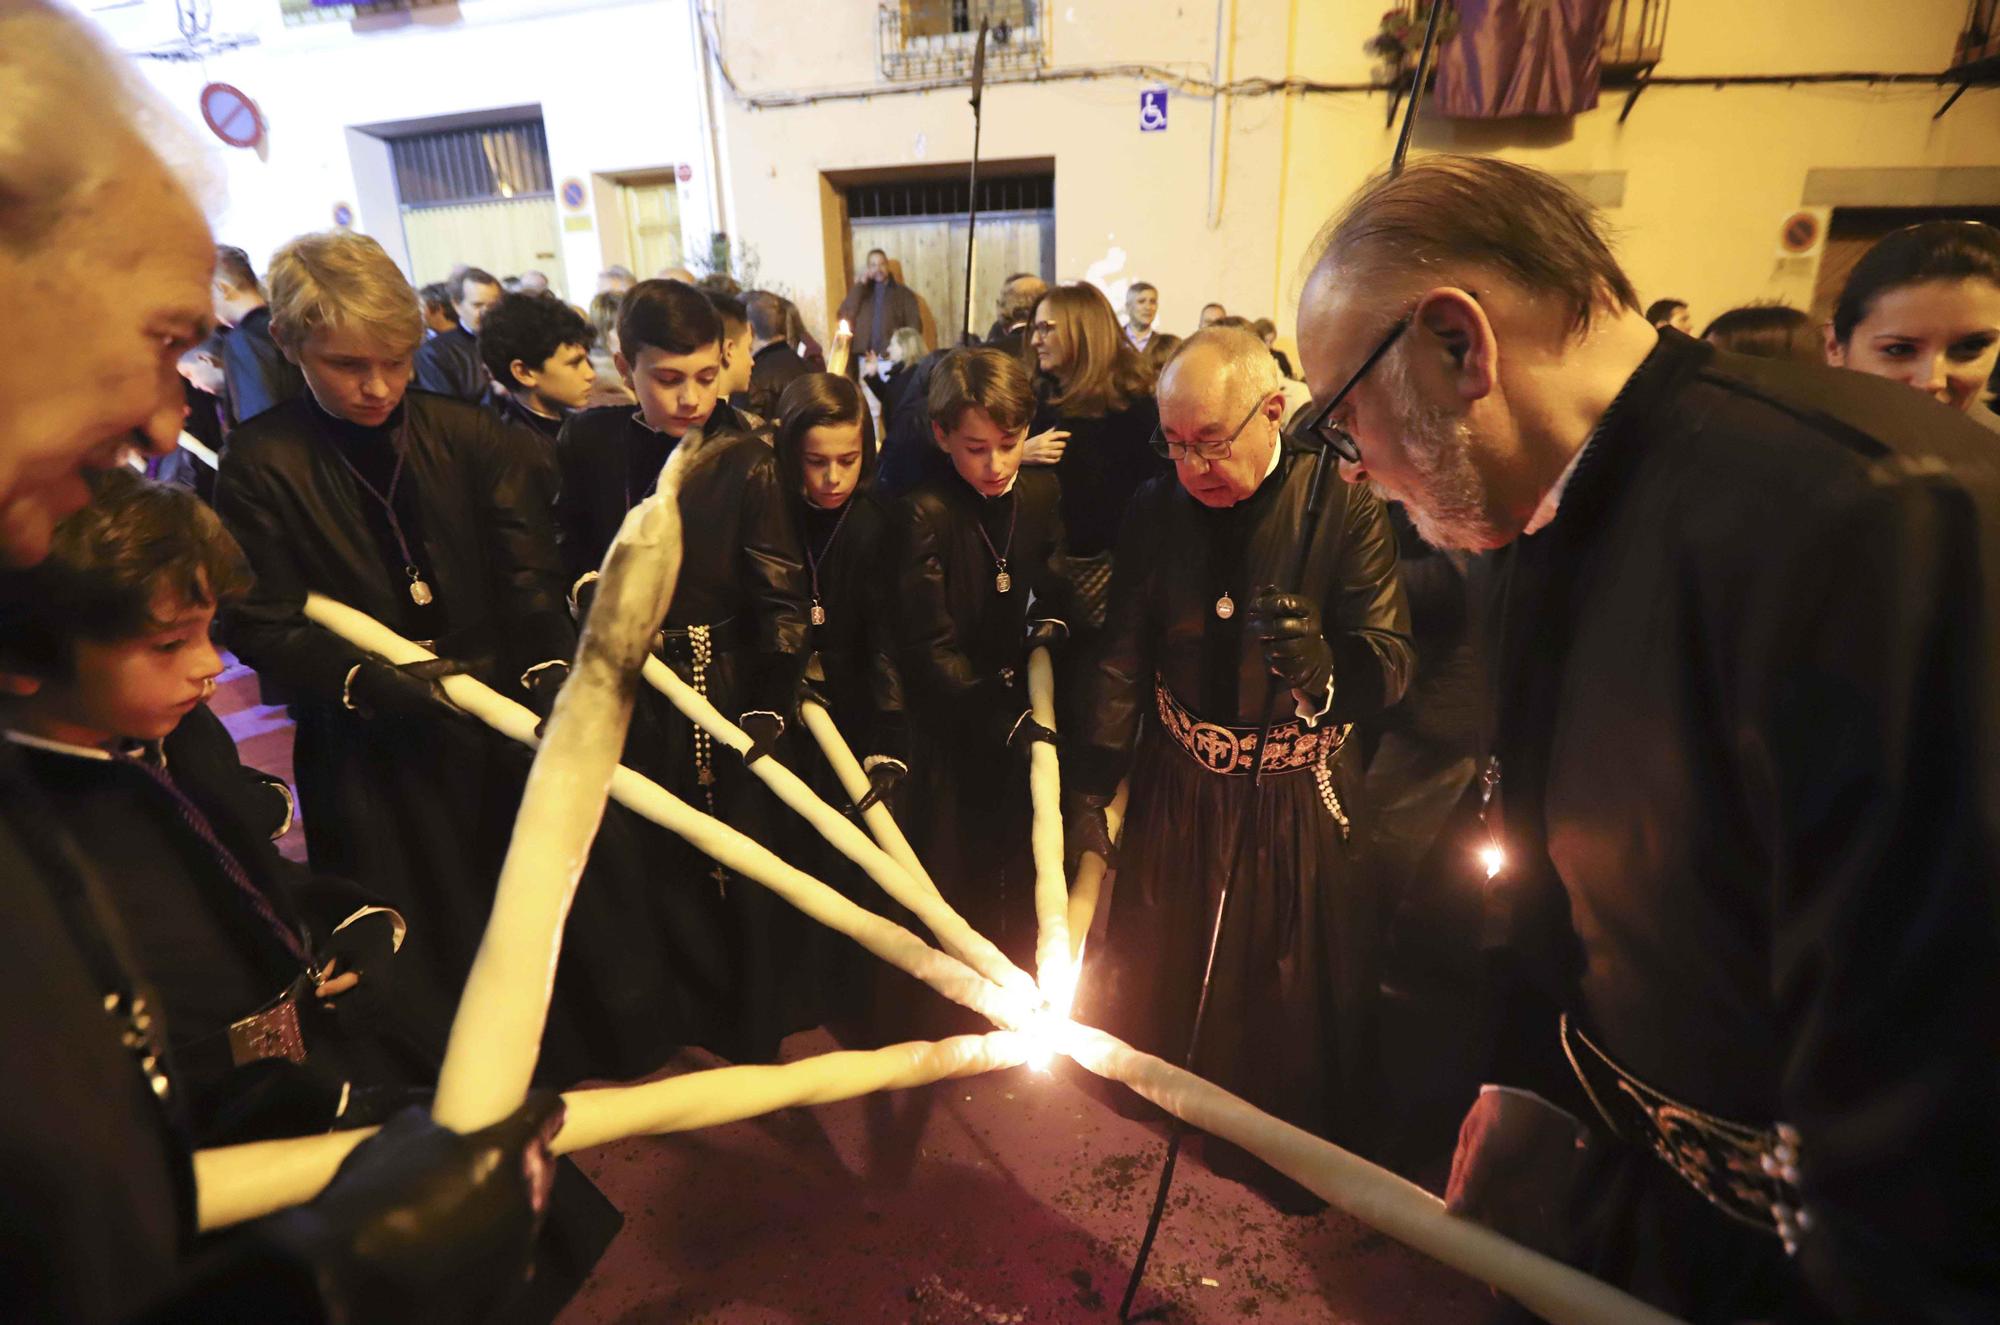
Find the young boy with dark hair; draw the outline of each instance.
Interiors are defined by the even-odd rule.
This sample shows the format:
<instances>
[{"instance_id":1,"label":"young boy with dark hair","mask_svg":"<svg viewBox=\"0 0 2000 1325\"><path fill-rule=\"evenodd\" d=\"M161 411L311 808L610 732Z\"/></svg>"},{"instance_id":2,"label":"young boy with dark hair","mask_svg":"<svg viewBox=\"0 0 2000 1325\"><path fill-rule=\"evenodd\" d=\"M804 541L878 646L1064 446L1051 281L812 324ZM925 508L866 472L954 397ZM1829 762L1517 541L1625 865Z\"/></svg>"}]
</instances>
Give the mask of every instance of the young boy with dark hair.
<instances>
[{"instance_id":1,"label":"young boy with dark hair","mask_svg":"<svg viewBox=\"0 0 2000 1325\"><path fill-rule=\"evenodd\" d=\"M503 418L536 434L552 444L569 414L586 406L597 377L589 355L596 331L580 314L552 294L519 294L504 295L484 316L478 338L479 353L496 386L495 401Z\"/></svg>"},{"instance_id":2,"label":"young boy with dark hair","mask_svg":"<svg viewBox=\"0 0 2000 1325\"><path fill-rule=\"evenodd\" d=\"M555 518L574 600L580 605L627 510L655 488L664 461L692 429L704 430L708 455L680 491L685 553L659 648L664 661L757 740L747 760L711 742L657 695L642 694L626 758L688 802L775 846L781 812L745 764L775 748L795 707L808 649L807 582L799 538L773 453L720 398L725 327L708 294L680 281L647 280L633 287L619 308L617 366L640 404L591 409L570 417L557 440L560 487ZM761 887L729 882L726 870L657 830L647 835L653 877L691 885L712 875L713 885L660 890L688 912L667 927L674 950L662 959L708 988L693 997L710 1024L686 1037L734 1059L773 1057L779 1037L817 1019L785 1002L806 983L784 973L787 954L799 941L798 918ZM728 953L727 970L716 970L717 953Z\"/></svg>"},{"instance_id":3,"label":"young boy with dark hair","mask_svg":"<svg viewBox=\"0 0 2000 1325\"><path fill-rule=\"evenodd\" d=\"M242 767L228 733L206 705L223 665L210 637L217 607L242 596L251 580L241 552L213 513L190 492L118 469L98 478L93 503L58 526L50 556L38 568L0 575L0 727L107 888L137 966L161 1007L180 1097L174 1101L198 1145L375 1122L430 1076L436 1043L395 1003L390 960L403 939L404 919L355 887L285 862L271 843L292 818L285 784Z\"/></svg>"},{"instance_id":4,"label":"young boy with dark hair","mask_svg":"<svg viewBox=\"0 0 2000 1325\"><path fill-rule=\"evenodd\" d=\"M898 513L903 537L898 561L899 651L913 733L912 791L907 822L917 850L946 895L978 930L1020 962L1032 956L1035 928L1026 750L1033 741L1055 738L1030 717L1024 670L1030 648L1066 640L1071 589L1060 568L1065 542L1055 475L1045 468L1022 468L1023 445L1036 405L1032 384L1019 360L993 348L955 350L938 362L930 377L928 401L933 437L950 460L950 471L924 481L901 500Z\"/></svg>"},{"instance_id":5,"label":"young boy with dark hair","mask_svg":"<svg viewBox=\"0 0 2000 1325\"><path fill-rule=\"evenodd\" d=\"M770 419L770 409L752 410L748 396L753 371L752 334L746 300L735 295L709 292L708 296L722 324L723 369L718 381L718 396L731 405L749 428L760 432Z\"/></svg>"}]
</instances>

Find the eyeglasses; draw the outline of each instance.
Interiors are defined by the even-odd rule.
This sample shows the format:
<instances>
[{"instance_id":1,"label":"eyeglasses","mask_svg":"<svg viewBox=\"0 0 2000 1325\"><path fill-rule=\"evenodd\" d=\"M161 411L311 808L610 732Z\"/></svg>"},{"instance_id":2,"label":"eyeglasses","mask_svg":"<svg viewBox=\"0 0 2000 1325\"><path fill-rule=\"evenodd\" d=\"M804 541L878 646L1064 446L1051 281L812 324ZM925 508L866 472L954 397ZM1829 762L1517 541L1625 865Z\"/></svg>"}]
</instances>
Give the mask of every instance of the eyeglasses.
<instances>
[{"instance_id":1,"label":"eyeglasses","mask_svg":"<svg viewBox=\"0 0 2000 1325\"><path fill-rule=\"evenodd\" d=\"M1047 337L1054 335L1057 330L1057 325L1049 321L1038 321L1030 324L1030 332L1032 336Z\"/></svg>"},{"instance_id":2,"label":"eyeglasses","mask_svg":"<svg viewBox=\"0 0 2000 1325\"><path fill-rule=\"evenodd\" d=\"M1316 409L1293 429L1296 434L1309 435L1330 448L1341 459L1353 464L1361 464L1359 444L1344 427L1331 422L1331 415L1407 329L1414 317L1413 312L1400 318L1347 381L1323 406Z\"/></svg>"},{"instance_id":3,"label":"eyeglasses","mask_svg":"<svg viewBox=\"0 0 2000 1325\"><path fill-rule=\"evenodd\" d=\"M1241 433L1261 411L1270 396L1261 397L1230 436L1223 440L1186 443L1170 441L1158 427L1151 440L1151 446L1160 455L1177 463L1186 460L1191 453L1207 462L1227 458Z\"/></svg>"}]
</instances>

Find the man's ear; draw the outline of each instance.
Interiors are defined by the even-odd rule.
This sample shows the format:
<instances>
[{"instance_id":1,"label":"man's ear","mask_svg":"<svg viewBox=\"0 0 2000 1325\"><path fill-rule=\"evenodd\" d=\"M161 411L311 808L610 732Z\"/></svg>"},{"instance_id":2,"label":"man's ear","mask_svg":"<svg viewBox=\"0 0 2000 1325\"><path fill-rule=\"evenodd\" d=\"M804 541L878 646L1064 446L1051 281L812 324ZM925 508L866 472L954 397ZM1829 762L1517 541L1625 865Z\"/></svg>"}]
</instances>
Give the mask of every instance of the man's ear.
<instances>
[{"instance_id":1,"label":"man's ear","mask_svg":"<svg viewBox=\"0 0 2000 1325\"><path fill-rule=\"evenodd\" d=\"M1449 286L1432 289L1422 296L1413 312L1414 328L1426 334L1442 350L1443 366L1460 398L1469 402L1490 395L1497 382L1498 343L1483 307L1466 291Z\"/></svg>"}]
</instances>

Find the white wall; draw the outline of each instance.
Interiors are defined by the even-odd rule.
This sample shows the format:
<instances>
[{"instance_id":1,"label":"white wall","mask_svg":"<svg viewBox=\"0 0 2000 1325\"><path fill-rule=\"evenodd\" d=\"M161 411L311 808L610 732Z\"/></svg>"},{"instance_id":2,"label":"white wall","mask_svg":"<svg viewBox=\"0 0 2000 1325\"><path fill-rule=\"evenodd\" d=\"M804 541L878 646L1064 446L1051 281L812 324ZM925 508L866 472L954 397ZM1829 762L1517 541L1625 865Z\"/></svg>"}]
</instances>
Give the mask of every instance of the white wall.
<instances>
[{"instance_id":1,"label":"white wall","mask_svg":"<svg viewBox=\"0 0 2000 1325\"><path fill-rule=\"evenodd\" d=\"M350 139L350 127L539 103L545 123L554 182L576 177L586 183L585 217L591 216L590 175L689 164L695 175L681 190L690 247L704 246L711 186L695 88L692 34L685 0L468 0L464 7L287 28L271 0L215 0L212 33L256 32L262 44L211 58L204 66L140 60L141 70L207 139L198 108L199 88L209 79L234 83L261 104L268 127L267 151L232 150L209 138L228 166L228 207L213 219L219 239L244 246L261 269L270 251L299 232L330 227L337 202L356 208L356 228L375 235L401 260L400 218L382 173L386 155ZM142 7L97 15L119 44L130 51L178 38L171 0L146 0ZM591 294L602 261L595 227L561 234L567 293L580 302Z\"/></svg>"},{"instance_id":2,"label":"white wall","mask_svg":"<svg viewBox=\"0 0 2000 1325\"><path fill-rule=\"evenodd\" d=\"M1392 151L1383 94L1346 93L1232 98L1220 150L1219 201L1210 194L1212 102L1175 93L1165 134L1138 132L1138 78L1118 77L989 89L983 155L1056 160L1058 273L1067 280L1089 276L1117 292L1133 277L1160 285L1162 326L1186 331L1210 298L1248 316L1272 315L1290 335L1299 266L1319 225ZM1416 149L1494 153L1562 172L1626 171L1626 201L1610 217L1642 297L1673 293L1691 302L1697 322L1745 300L1783 297L1803 306L1811 292L1812 264L1777 264L1775 230L1800 201L1811 168L2000 165L2000 90L1973 90L1939 123L1929 118L1946 93L1928 85L1837 86L1652 87L1621 127L1622 91L1607 92L1599 109L1570 120L1421 125ZM725 110L740 235L758 247L767 275L810 294L825 286L818 174L830 170L965 160L972 131L963 90L778 109L751 109L738 100ZM1221 60L1223 77L1366 82L1371 62L1361 49L1385 5L1357 0L1049 0L1051 69L1147 63L1206 78L1216 60L1217 8L1233 13ZM1847 71L1937 71L1945 65L1965 3L1955 0L1674 0L1661 75ZM796 0L727 0L722 13L722 49L745 95L875 87L875 0L821 0L810 25L795 22Z\"/></svg>"}]
</instances>

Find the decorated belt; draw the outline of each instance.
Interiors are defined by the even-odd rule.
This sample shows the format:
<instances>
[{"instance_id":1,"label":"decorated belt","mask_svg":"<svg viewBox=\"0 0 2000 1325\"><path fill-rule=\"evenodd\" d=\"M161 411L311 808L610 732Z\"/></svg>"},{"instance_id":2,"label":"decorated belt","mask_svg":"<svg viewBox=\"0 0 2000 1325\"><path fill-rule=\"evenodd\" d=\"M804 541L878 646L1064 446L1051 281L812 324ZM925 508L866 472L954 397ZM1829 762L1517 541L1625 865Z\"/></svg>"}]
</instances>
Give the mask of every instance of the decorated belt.
<instances>
[{"instance_id":1,"label":"decorated belt","mask_svg":"<svg viewBox=\"0 0 2000 1325\"><path fill-rule=\"evenodd\" d=\"M1796 1254L1800 1234L1812 1224L1799 1190L1800 1139L1796 1128L1784 1123L1763 1127L1723 1118L1680 1102L1640 1080L1599 1047L1565 1014L1559 1022L1564 1051L1580 1083L1614 1136L1652 1152L1709 1203L1733 1219L1781 1238L1787 1254Z\"/></svg>"},{"instance_id":2,"label":"decorated belt","mask_svg":"<svg viewBox=\"0 0 2000 1325\"><path fill-rule=\"evenodd\" d=\"M1161 677L1154 678L1157 712L1164 729L1193 760L1209 772L1229 776L1249 776L1258 772L1257 748L1260 733L1257 727L1239 727L1205 721L1181 704ZM1273 727L1260 770L1268 776L1324 767L1343 746L1349 726L1329 724L1311 729L1297 718Z\"/></svg>"}]
</instances>

